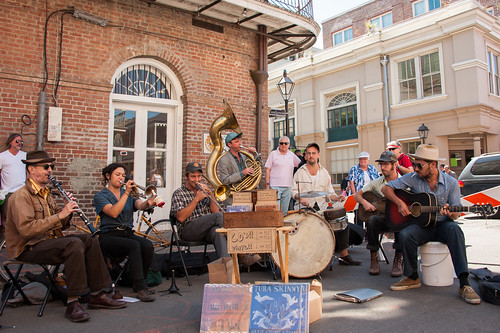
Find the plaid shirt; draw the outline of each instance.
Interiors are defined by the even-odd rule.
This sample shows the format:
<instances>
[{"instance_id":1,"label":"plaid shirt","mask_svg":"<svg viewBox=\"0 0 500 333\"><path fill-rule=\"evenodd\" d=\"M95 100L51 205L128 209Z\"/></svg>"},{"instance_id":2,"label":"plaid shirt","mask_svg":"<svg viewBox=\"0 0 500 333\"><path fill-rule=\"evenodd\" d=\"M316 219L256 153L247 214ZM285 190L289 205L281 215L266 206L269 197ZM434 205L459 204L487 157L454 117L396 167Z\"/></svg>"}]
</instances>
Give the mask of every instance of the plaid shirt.
<instances>
[{"instance_id":1,"label":"plaid shirt","mask_svg":"<svg viewBox=\"0 0 500 333\"><path fill-rule=\"evenodd\" d=\"M188 189L184 183L181 187L174 191L171 202L171 215L175 216L178 211L181 210L187 206L193 201L195 197L195 193ZM182 237L182 230L185 224L194 219L211 213L210 206L210 201L207 197L197 204L192 214L182 223L178 223L178 232L180 237Z\"/></svg>"},{"instance_id":2,"label":"plaid shirt","mask_svg":"<svg viewBox=\"0 0 500 333\"><path fill-rule=\"evenodd\" d=\"M348 175L348 180L354 182L355 190L356 192L362 189L365 184L364 183L364 171L360 168L359 163L358 164L352 167ZM373 180L379 177L379 174L376 168L372 165L368 164L368 168L367 170L370 180Z\"/></svg>"}]
</instances>

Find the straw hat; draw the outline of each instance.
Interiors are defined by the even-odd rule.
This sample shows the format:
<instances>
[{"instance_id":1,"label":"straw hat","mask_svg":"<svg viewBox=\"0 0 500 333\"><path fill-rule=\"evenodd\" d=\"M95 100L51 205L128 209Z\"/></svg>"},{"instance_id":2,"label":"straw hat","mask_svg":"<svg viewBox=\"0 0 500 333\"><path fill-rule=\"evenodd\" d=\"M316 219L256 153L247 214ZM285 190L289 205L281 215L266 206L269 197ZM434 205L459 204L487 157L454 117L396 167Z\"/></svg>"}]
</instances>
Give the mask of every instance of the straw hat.
<instances>
[{"instance_id":1,"label":"straw hat","mask_svg":"<svg viewBox=\"0 0 500 333\"><path fill-rule=\"evenodd\" d=\"M447 160L444 158L440 158L439 155L439 151L438 147L428 144L422 144L417 147L415 154L410 154L408 155L414 159L416 159L428 161L440 161Z\"/></svg>"}]
</instances>

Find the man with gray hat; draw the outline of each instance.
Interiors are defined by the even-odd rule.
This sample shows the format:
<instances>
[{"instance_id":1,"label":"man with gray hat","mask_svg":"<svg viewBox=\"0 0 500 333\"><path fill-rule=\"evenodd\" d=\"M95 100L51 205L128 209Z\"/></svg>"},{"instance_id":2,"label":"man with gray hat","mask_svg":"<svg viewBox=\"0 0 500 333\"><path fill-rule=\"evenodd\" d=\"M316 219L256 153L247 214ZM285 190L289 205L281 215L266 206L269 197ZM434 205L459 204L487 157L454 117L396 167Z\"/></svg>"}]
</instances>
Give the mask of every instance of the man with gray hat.
<instances>
[{"instance_id":1,"label":"man with gray hat","mask_svg":"<svg viewBox=\"0 0 500 333\"><path fill-rule=\"evenodd\" d=\"M226 236L216 232L216 228L223 228L223 216L219 209L212 192L205 184L201 183L202 179L202 166L197 162L191 162L187 164L185 171L186 182L181 187L174 191L172 198L170 215L177 223L180 238L187 241L196 241L205 240L213 243L218 257L228 257Z\"/></svg>"},{"instance_id":2,"label":"man with gray hat","mask_svg":"<svg viewBox=\"0 0 500 333\"><path fill-rule=\"evenodd\" d=\"M417 252L419 246L431 241L437 241L447 245L451 255L455 272L460 284L459 295L465 302L472 304L478 304L482 301L467 280L469 275L464 235L459 225L453 221L459 217L460 212L451 212L448 208L452 206L460 206L460 192L457 180L438 170L438 161L443 160L439 155L438 147L427 144L422 144L417 147L416 153L410 155L414 160L415 173L408 174L390 182L381 189L386 197L397 205L399 213L403 216L410 216L410 211L407 204L395 194L395 189L408 189L414 193L431 193L435 195L439 207L443 207L437 216L437 222L435 226L424 228L414 224L410 225L402 230L399 235L399 239L403 254L404 278L391 286L392 290L404 290L422 287L418 275Z\"/></svg>"},{"instance_id":3,"label":"man with gray hat","mask_svg":"<svg viewBox=\"0 0 500 333\"><path fill-rule=\"evenodd\" d=\"M353 195L354 199L368 212L376 213L376 207L370 202L363 198L363 194L370 191L383 197L381 190L383 186L389 182L398 178L396 170L397 156L390 151L385 151L381 154L380 158L376 160L379 164L382 176L372 181L366 185L360 190ZM369 249L371 254L371 262L369 270L369 275L378 275L380 272L379 258L378 254L379 248L379 236L381 232L390 231L384 218L376 214L372 214L367 221L367 249ZM395 253L393 265L391 273L391 277L400 277L402 274L402 254L398 238L398 233L395 233L393 246Z\"/></svg>"},{"instance_id":4,"label":"man with gray hat","mask_svg":"<svg viewBox=\"0 0 500 333\"><path fill-rule=\"evenodd\" d=\"M116 309L126 307L126 302L115 300L104 290L111 286L111 279L101 251L97 237L93 237L89 234L73 234L64 236L61 231L69 227L72 213L79 210L77 203L73 201L72 194L68 195L70 201L65 202L64 208L59 207L48 189L49 177L54 169L55 158L51 158L46 151L40 150L27 153L26 159L21 161L26 165L28 178L24 186L15 192L11 197L8 208L8 216L5 233L7 248L7 254L9 258L36 264L64 264L65 276L68 297L65 315L68 319L74 322L87 321L91 317L83 308L78 300L78 295L84 295L90 289L90 299L88 303L88 308L99 308Z\"/></svg>"},{"instance_id":5,"label":"man with gray hat","mask_svg":"<svg viewBox=\"0 0 500 333\"><path fill-rule=\"evenodd\" d=\"M225 142L230 151L221 157L218 165L219 169L220 181L225 185L236 185L243 180L244 177L248 175L253 176L256 172L252 167L248 167L244 164L248 157L241 153L241 139L242 133L231 132L225 137ZM248 151L256 156L256 152L255 148L249 148Z\"/></svg>"}]
</instances>

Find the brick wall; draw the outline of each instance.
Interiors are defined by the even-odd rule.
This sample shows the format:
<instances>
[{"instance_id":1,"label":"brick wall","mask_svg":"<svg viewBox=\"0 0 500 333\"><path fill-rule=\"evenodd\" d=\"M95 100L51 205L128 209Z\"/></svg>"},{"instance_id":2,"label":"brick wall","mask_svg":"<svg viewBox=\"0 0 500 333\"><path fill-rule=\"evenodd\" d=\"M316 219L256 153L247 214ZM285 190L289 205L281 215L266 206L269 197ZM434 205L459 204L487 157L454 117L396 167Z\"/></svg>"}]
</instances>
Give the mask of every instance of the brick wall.
<instances>
[{"instance_id":1,"label":"brick wall","mask_svg":"<svg viewBox=\"0 0 500 333\"><path fill-rule=\"evenodd\" d=\"M413 16L412 2L416 0L375 0L346 13L336 16L322 24L322 31L324 50L333 46L333 33L352 26L353 30L353 39L367 33L366 22L373 18L392 11L393 23L394 24L411 19ZM500 12L500 6L498 0L476 0L486 8L493 6L497 16ZM445 7L450 3L462 0L441 0L441 7Z\"/></svg>"},{"instance_id":2,"label":"brick wall","mask_svg":"<svg viewBox=\"0 0 500 333\"><path fill-rule=\"evenodd\" d=\"M167 6L152 4L138 0L107 0L77 1L5 0L0 5L0 96L0 128L3 141L11 131L21 132L21 116L26 113L33 121L33 125L23 127L25 151L34 150L35 144L37 99L44 82L43 47L45 18L52 12L73 6L111 21L106 28L75 18L69 14L63 16L62 70L56 105L63 108L62 142L44 142L44 149L57 158L55 174L56 179L62 181L66 190L75 192L85 212L94 212L91 204L93 195L102 188L100 171L106 163L108 130L110 82L115 71L124 61L137 57L152 57L170 67L181 83L184 113L183 140L183 166L188 160L197 159L204 164L208 156L203 154L201 139L208 130L212 121L223 112L223 98L230 103L244 133L246 145L255 145L255 118L256 92L249 71L258 69L258 38L256 34L236 26L214 21L209 22L223 26L224 34L192 26L190 14ZM62 13L55 13L47 25L47 64L48 78L46 89L48 106L54 106L53 96L54 82L57 66L58 39ZM267 117L263 116L262 137L267 139ZM264 106L267 107L267 91L264 91ZM267 151L267 140L263 140L263 151Z\"/></svg>"}]
</instances>

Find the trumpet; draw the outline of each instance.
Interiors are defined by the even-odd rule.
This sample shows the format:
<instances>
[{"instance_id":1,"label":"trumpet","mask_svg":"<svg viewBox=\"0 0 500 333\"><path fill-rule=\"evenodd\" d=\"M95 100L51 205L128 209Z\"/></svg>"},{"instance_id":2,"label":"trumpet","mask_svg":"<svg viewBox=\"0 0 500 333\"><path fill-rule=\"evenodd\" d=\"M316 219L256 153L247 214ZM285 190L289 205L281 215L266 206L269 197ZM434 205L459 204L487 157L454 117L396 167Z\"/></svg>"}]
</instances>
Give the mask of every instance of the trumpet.
<instances>
[{"instance_id":1,"label":"trumpet","mask_svg":"<svg viewBox=\"0 0 500 333\"><path fill-rule=\"evenodd\" d=\"M135 199L138 199L139 197L143 197L147 199L154 198L157 194L157 189L156 187L152 185L145 187L139 185L134 183L135 187L133 187L130 196ZM126 182L122 181L119 183L124 186L126 185ZM141 194L139 193L138 189L142 190L145 193Z\"/></svg>"},{"instance_id":2,"label":"trumpet","mask_svg":"<svg viewBox=\"0 0 500 333\"><path fill-rule=\"evenodd\" d=\"M222 212L226 212L225 211L221 205L217 202L218 201L213 199L215 198L212 198L211 194L206 192L200 184L201 183L196 183L197 187L212 201L215 203ZM222 186L224 186L223 184Z\"/></svg>"}]
</instances>

